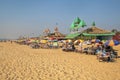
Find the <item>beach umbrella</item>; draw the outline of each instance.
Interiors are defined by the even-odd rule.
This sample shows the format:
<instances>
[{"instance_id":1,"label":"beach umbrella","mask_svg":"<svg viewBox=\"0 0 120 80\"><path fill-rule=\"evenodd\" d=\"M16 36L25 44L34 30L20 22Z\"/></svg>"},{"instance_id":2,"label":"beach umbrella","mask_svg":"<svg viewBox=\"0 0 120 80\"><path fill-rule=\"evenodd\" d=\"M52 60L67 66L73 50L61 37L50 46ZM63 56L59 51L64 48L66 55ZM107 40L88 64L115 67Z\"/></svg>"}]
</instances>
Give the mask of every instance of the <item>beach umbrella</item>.
<instances>
[{"instance_id":1,"label":"beach umbrella","mask_svg":"<svg viewBox=\"0 0 120 80\"><path fill-rule=\"evenodd\" d=\"M78 44L79 42L83 42L83 40L79 39L80 40L76 40L75 39L74 44Z\"/></svg>"},{"instance_id":2,"label":"beach umbrella","mask_svg":"<svg viewBox=\"0 0 120 80\"><path fill-rule=\"evenodd\" d=\"M66 43L66 40L62 40L63 43Z\"/></svg>"},{"instance_id":3,"label":"beach umbrella","mask_svg":"<svg viewBox=\"0 0 120 80\"><path fill-rule=\"evenodd\" d=\"M92 24L92 26L95 26L96 25L94 21Z\"/></svg>"},{"instance_id":4,"label":"beach umbrella","mask_svg":"<svg viewBox=\"0 0 120 80\"><path fill-rule=\"evenodd\" d=\"M73 41L69 39L68 41L67 39L68 43L71 43Z\"/></svg>"},{"instance_id":5,"label":"beach umbrella","mask_svg":"<svg viewBox=\"0 0 120 80\"><path fill-rule=\"evenodd\" d=\"M99 43L101 41L98 39L95 39L91 40L91 42Z\"/></svg>"},{"instance_id":6,"label":"beach umbrella","mask_svg":"<svg viewBox=\"0 0 120 80\"><path fill-rule=\"evenodd\" d=\"M105 45L111 46L115 46L120 44L120 42L116 40L107 40L109 41L105 42Z\"/></svg>"},{"instance_id":7,"label":"beach umbrella","mask_svg":"<svg viewBox=\"0 0 120 80\"><path fill-rule=\"evenodd\" d=\"M78 44L79 40L75 40L74 43L74 44Z\"/></svg>"},{"instance_id":8,"label":"beach umbrella","mask_svg":"<svg viewBox=\"0 0 120 80\"><path fill-rule=\"evenodd\" d=\"M95 46L98 46L99 44L99 46L103 44L103 42L102 42L95 43Z\"/></svg>"},{"instance_id":9,"label":"beach umbrella","mask_svg":"<svg viewBox=\"0 0 120 80\"><path fill-rule=\"evenodd\" d=\"M80 42L83 42L83 40L79 39Z\"/></svg>"},{"instance_id":10,"label":"beach umbrella","mask_svg":"<svg viewBox=\"0 0 120 80\"><path fill-rule=\"evenodd\" d=\"M85 20L81 20L81 21L78 26L78 28L83 27L87 26L85 25L87 24L83 21Z\"/></svg>"},{"instance_id":11,"label":"beach umbrella","mask_svg":"<svg viewBox=\"0 0 120 80\"><path fill-rule=\"evenodd\" d=\"M96 43L95 42L95 46L100 46L102 44Z\"/></svg>"},{"instance_id":12,"label":"beach umbrella","mask_svg":"<svg viewBox=\"0 0 120 80\"><path fill-rule=\"evenodd\" d=\"M39 43L39 40L35 40L36 43Z\"/></svg>"},{"instance_id":13,"label":"beach umbrella","mask_svg":"<svg viewBox=\"0 0 120 80\"><path fill-rule=\"evenodd\" d=\"M81 21L79 17L78 17L76 18L75 18L74 22L75 24L79 24Z\"/></svg>"},{"instance_id":14,"label":"beach umbrella","mask_svg":"<svg viewBox=\"0 0 120 80\"><path fill-rule=\"evenodd\" d=\"M28 40L29 43L35 42L35 40L33 39Z\"/></svg>"},{"instance_id":15,"label":"beach umbrella","mask_svg":"<svg viewBox=\"0 0 120 80\"><path fill-rule=\"evenodd\" d=\"M54 37L50 37L49 40L54 40L55 38Z\"/></svg>"},{"instance_id":16,"label":"beach umbrella","mask_svg":"<svg viewBox=\"0 0 120 80\"><path fill-rule=\"evenodd\" d=\"M43 43L47 43L47 40L42 40L39 42Z\"/></svg>"},{"instance_id":17,"label":"beach umbrella","mask_svg":"<svg viewBox=\"0 0 120 80\"><path fill-rule=\"evenodd\" d=\"M74 22L73 22L70 27L70 29L74 29L75 27L75 26Z\"/></svg>"},{"instance_id":18,"label":"beach umbrella","mask_svg":"<svg viewBox=\"0 0 120 80\"><path fill-rule=\"evenodd\" d=\"M103 40L100 42L104 43L107 41Z\"/></svg>"}]
</instances>

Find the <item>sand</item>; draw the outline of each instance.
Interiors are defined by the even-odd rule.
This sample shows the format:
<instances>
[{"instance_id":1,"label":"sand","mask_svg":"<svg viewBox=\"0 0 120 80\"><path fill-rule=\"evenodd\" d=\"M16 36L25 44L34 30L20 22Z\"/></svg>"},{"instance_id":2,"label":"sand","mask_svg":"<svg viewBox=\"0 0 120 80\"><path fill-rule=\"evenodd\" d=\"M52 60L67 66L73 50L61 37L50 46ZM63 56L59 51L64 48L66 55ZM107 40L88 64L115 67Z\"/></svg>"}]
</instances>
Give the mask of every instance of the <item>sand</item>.
<instances>
[{"instance_id":1,"label":"sand","mask_svg":"<svg viewBox=\"0 0 120 80\"><path fill-rule=\"evenodd\" d=\"M114 60L116 61L112 62L108 62L110 63L104 62L99 62L94 55L88 55L72 52L64 52L60 49L32 49L28 46L24 45L20 45L15 43L5 42L7 43L2 42L1 44L0 42L0 80L120 80L120 58ZM120 45L113 48L117 50L120 56Z\"/></svg>"}]
</instances>

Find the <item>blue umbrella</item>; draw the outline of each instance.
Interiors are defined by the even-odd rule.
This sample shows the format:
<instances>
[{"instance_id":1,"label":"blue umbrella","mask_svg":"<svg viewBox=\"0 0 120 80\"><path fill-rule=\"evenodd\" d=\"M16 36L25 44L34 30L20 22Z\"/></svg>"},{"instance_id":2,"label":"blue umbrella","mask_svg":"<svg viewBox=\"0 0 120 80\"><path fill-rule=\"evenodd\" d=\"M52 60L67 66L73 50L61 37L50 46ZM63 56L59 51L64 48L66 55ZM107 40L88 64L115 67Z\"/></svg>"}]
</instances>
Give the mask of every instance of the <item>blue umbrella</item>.
<instances>
[{"instance_id":1,"label":"blue umbrella","mask_svg":"<svg viewBox=\"0 0 120 80\"><path fill-rule=\"evenodd\" d=\"M98 39L93 39L92 42L99 43L101 41Z\"/></svg>"},{"instance_id":2,"label":"blue umbrella","mask_svg":"<svg viewBox=\"0 0 120 80\"><path fill-rule=\"evenodd\" d=\"M109 41L105 42L105 45L111 46L115 46L120 44L120 42L116 40L107 40Z\"/></svg>"}]
</instances>

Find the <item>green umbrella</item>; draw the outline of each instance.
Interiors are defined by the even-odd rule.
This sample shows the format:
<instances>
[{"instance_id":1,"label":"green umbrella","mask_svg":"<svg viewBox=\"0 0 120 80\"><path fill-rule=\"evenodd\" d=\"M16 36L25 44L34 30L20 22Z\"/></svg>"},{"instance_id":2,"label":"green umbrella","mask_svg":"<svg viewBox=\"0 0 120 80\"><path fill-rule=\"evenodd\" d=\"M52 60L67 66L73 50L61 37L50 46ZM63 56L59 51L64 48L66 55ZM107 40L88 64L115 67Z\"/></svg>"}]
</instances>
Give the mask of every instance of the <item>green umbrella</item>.
<instances>
[{"instance_id":1,"label":"green umbrella","mask_svg":"<svg viewBox=\"0 0 120 80\"><path fill-rule=\"evenodd\" d=\"M78 28L86 26L86 22L85 24L84 20L81 20L80 25L79 23Z\"/></svg>"},{"instance_id":2,"label":"green umbrella","mask_svg":"<svg viewBox=\"0 0 120 80\"><path fill-rule=\"evenodd\" d=\"M80 19L78 16L74 21L74 24L79 24L81 20Z\"/></svg>"},{"instance_id":3,"label":"green umbrella","mask_svg":"<svg viewBox=\"0 0 120 80\"><path fill-rule=\"evenodd\" d=\"M70 29L74 29L75 25L74 22L73 22L70 27Z\"/></svg>"},{"instance_id":4,"label":"green umbrella","mask_svg":"<svg viewBox=\"0 0 120 80\"><path fill-rule=\"evenodd\" d=\"M92 26L95 26L95 22L94 23L93 21Z\"/></svg>"}]
</instances>

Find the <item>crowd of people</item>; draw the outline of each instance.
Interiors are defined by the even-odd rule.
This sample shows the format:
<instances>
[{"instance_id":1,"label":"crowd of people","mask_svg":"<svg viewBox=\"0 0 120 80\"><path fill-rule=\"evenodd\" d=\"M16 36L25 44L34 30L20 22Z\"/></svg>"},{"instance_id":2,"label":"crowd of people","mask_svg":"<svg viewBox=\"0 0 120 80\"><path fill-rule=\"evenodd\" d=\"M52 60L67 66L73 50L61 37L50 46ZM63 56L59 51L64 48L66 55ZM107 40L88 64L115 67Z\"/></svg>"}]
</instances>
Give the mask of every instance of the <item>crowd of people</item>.
<instances>
[{"instance_id":1,"label":"crowd of people","mask_svg":"<svg viewBox=\"0 0 120 80\"><path fill-rule=\"evenodd\" d=\"M116 57L117 59L118 55L116 51L115 53L115 51L111 46L103 44L102 42L97 43L97 45L94 43L92 44L88 47L84 47L82 46L86 44L84 42L80 42L78 43L78 47L76 48L74 44L74 42L69 43L67 42L63 44L65 45L62 47L62 50L67 52L72 51L79 53L83 53L88 54L96 55L98 60L101 61L99 60L104 60L108 61L108 62L112 60L112 58Z\"/></svg>"},{"instance_id":2,"label":"crowd of people","mask_svg":"<svg viewBox=\"0 0 120 80\"><path fill-rule=\"evenodd\" d=\"M26 41L21 41L23 42L18 42L16 43L23 44L24 44L36 49L39 48L51 49L56 48L60 48L64 51L68 52L72 52L83 53L87 54L96 55L98 60L100 61L101 60L105 60L109 62L110 60L111 62L111 59L116 57L117 59L118 55L117 52L111 47L113 46L106 45L102 42L94 43L96 42L92 43L94 42L88 42L91 44L86 43L89 41L78 41L76 45L75 41L69 41L71 42L67 41L49 41L45 43L39 43L35 42L29 43L27 42L26 44ZM83 45L90 45L85 47L86 46ZM11 43L13 43L12 40Z\"/></svg>"}]
</instances>

